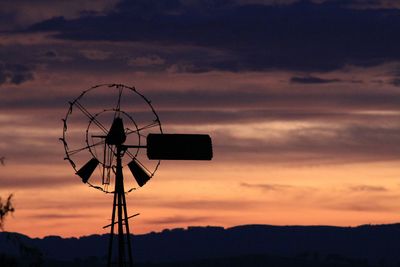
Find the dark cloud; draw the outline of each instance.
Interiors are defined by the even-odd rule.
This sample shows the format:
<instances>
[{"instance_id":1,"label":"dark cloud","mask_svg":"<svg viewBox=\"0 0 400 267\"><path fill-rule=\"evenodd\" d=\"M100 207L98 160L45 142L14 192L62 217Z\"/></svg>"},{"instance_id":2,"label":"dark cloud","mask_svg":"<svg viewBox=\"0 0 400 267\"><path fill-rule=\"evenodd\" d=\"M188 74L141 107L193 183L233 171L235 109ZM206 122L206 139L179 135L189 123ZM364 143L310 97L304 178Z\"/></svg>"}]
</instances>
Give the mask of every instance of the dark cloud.
<instances>
[{"instance_id":1,"label":"dark cloud","mask_svg":"<svg viewBox=\"0 0 400 267\"><path fill-rule=\"evenodd\" d=\"M248 208L260 204L252 201L245 201L223 200L189 200L187 201L163 201L162 203L156 204L164 207L178 209L202 210L235 210L239 207L244 208Z\"/></svg>"},{"instance_id":2,"label":"dark cloud","mask_svg":"<svg viewBox=\"0 0 400 267\"><path fill-rule=\"evenodd\" d=\"M188 108L204 108L222 110L224 107L229 108L235 107L240 109L262 107L267 107L270 109L286 107L291 107L290 111L285 108L286 112L292 111L297 107L302 109L307 108L309 111L319 109L320 112L326 109L325 111L357 109L370 109L374 110L387 109L397 110L400 102L400 95L396 93L374 92L365 90L362 94L354 92L352 95L347 89L342 91L338 88L337 90L328 92L319 91L295 92L288 90L282 90L278 92L271 90L244 91L236 90L213 90L211 87L210 90L203 90L183 92L174 91L164 92L160 91L156 92L148 92L148 97L161 108L165 107Z\"/></svg>"},{"instance_id":3,"label":"dark cloud","mask_svg":"<svg viewBox=\"0 0 400 267\"><path fill-rule=\"evenodd\" d=\"M229 1L217 5L218 1L199 1L197 5L188 5L181 1L123 1L105 16L87 16L76 19L54 18L34 25L27 31L56 31L58 38L78 40L93 40L152 42L163 43L166 47L181 44L207 47L224 51L226 57L206 62L190 60L192 68L187 71L206 71L214 69L234 71L251 70L284 69L309 71L313 70L326 71L340 68L348 64L370 66L400 59L400 52L398 48L400 44L400 11L396 9L350 9L339 2L325 2L320 4L304 1L282 6L249 4L233 5Z\"/></svg>"},{"instance_id":4,"label":"dark cloud","mask_svg":"<svg viewBox=\"0 0 400 267\"><path fill-rule=\"evenodd\" d=\"M311 76L299 77L295 76L290 79L290 82L294 83L305 84L317 84L332 83L339 82L342 80L338 79L325 79L317 77Z\"/></svg>"},{"instance_id":5,"label":"dark cloud","mask_svg":"<svg viewBox=\"0 0 400 267\"><path fill-rule=\"evenodd\" d=\"M387 9L400 8L400 3L396 1L388 0L354 0L350 1L342 0L334 0L339 3L340 3L344 6L357 9ZM324 0L327 1L329 0Z\"/></svg>"},{"instance_id":6,"label":"dark cloud","mask_svg":"<svg viewBox=\"0 0 400 267\"><path fill-rule=\"evenodd\" d=\"M69 18L75 18L80 15L85 16L94 14L99 15L104 14L103 12L111 9L118 0L83 0L78 2L72 1L63 1L41 0L35 1L35 5L32 5L32 2L28 0L16 0L12 1L0 1L0 30L6 30L6 31L18 29L22 29L27 26L56 16L63 15Z\"/></svg>"},{"instance_id":7,"label":"dark cloud","mask_svg":"<svg viewBox=\"0 0 400 267\"><path fill-rule=\"evenodd\" d=\"M166 217L157 219L147 220L146 219L146 223L153 224L187 224L200 223L204 223L209 222L211 218L210 217L202 216L190 216L192 217L184 216L172 216L170 217Z\"/></svg>"},{"instance_id":8,"label":"dark cloud","mask_svg":"<svg viewBox=\"0 0 400 267\"><path fill-rule=\"evenodd\" d=\"M400 87L400 78L395 78L397 79L393 79L390 83L396 86Z\"/></svg>"},{"instance_id":9,"label":"dark cloud","mask_svg":"<svg viewBox=\"0 0 400 267\"><path fill-rule=\"evenodd\" d=\"M366 110L398 110L400 106L400 93L393 91L373 90L364 90L361 94L359 89L338 88L334 90L324 91L310 89L306 91L293 91L289 89L276 90L272 89L258 88L246 91L240 89L214 88L209 84L207 89L182 91L167 90L156 90L146 92L146 97L152 100L152 104L159 110L171 111L171 117L175 111L187 110L202 111L219 111L227 114L231 111L240 110L268 110L279 117L286 113L289 117L309 113L310 115L319 113L338 114ZM66 113L68 106L68 102L75 98L78 93L72 91L63 96L59 95L50 95L44 98L34 93L27 92L24 99L5 98L0 100L0 109L39 109L44 107L48 109L63 109ZM109 104L110 100L100 95L95 95L85 103L85 108L103 109L105 104ZM12 97L12 89L4 88L5 92L9 92ZM43 94L51 92L51 88L43 90ZM268 116L265 112L259 115Z\"/></svg>"},{"instance_id":10,"label":"dark cloud","mask_svg":"<svg viewBox=\"0 0 400 267\"><path fill-rule=\"evenodd\" d=\"M385 204L380 204L368 202L364 202L366 203L349 203L346 205L345 203L341 208L340 206L337 208L341 209L354 211L361 212L388 212L398 210L394 207L389 207Z\"/></svg>"},{"instance_id":11,"label":"dark cloud","mask_svg":"<svg viewBox=\"0 0 400 267\"><path fill-rule=\"evenodd\" d=\"M229 92L218 90L210 90L200 90L184 92L180 91L154 91L146 92L146 96L151 100L162 122L169 125L173 124L244 123L242 122L294 121L299 120L333 122L339 122L393 121L399 117L395 114L384 114L362 113L362 111L368 110L397 111L400 106L400 95L396 92L366 91L361 94L357 89L351 94L351 89L347 90L338 89L334 91L316 91L310 88L305 92L295 92L288 90L281 90L277 93L267 89L250 92L235 90ZM12 122L25 126L30 121L44 126L59 125L68 108L68 102L74 97L64 96L54 96L40 97L51 91L45 90L41 95L34 94L34 89L26 93L24 99L12 97L16 92L10 88L2 91L10 97L0 99L0 110L20 112L25 115L30 112L31 117ZM85 107L94 114L104 109L110 101L100 95L93 98L91 102L85 103ZM138 111L133 109L134 117L138 118L145 117L145 112ZM75 109L74 116L82 115L79 110ZM44 109L53 111L43 114ZM83 120L83 126L87 125L87 121Z\"/></svg>"},{"instance_id":12,"label":"dark cloud","mask_svg":"<svg viewBox=\"0 0 400 267\"><path fill-rule=\"evenodd\" d=\"M355 194L350 194L346 192L341 193L340 196L332 198L325 198L318 201L323 208L345 211L368 212L396 212L399 208L399 202L400 196L394 192L390 192L390 190L383 186L380 186L360 184L349 187L348 189L354 192L358 193L354 199Z\"/></svg>"},{"instance_id":13,"label":"dark cloud","mask_svg":"<svg viewBox=\"0 0 400 267\"><path fill-rule=\"evenodd\" d=\"M78 207L90 209L108 207L110 204L110 199L106 198L102 195L93 196L90 198L87 197L89 191L86 191L85 195L81 197L75 196L77 197L70 198L66 201L62 199L57 198L53 198L52 201L48 201L48 197L45 195L41 196L37 196L27 197L24 201L25 203L23 207L20 207L20 209L24 209L30 211L34 210L39 212L43 215L43 210L59 211L62 210L68 212L68 214L73 214L73 212L77 210ZM19 194L19 198L23 198ZM86 204L83 207L82 203ZM93 191L88 189L86 190Z\"/></svg>"},{"instance_id":14,"label":"dark cloud","mask_svg":"<svg viewBox=\"0 0 400 267\"><path fill-rule=\"evenodd\" d=\"M362 185L358 185L356 186L352 186L349 188L351 191L358 192L386 192L388 191L387 188L383 187L384 186L380 186Z\"/></svg>"},{"instance_id":15,"label":"dark cloud","mask_svg":"<svg viewBox=\"0 0 400 267\"><path fill-rule=\"evenodd\" d=\"M292 189L295 187L290 185L274 184L256 184L242 183L240 184L242 187L251 188L260 189L264 191L283 191L288 189Z\"/></svg>"},{"instance_id":16,"label":"dark cloud","mask_svg":"<svg viewBox=\"0 0 400 267\"><path fill-rule=\"evenodd\" d=\"M288 131L281 132L277 131L272 137L258 138L240 138L228 133L214 132L212 136L214 145L215 160L224 160L228 161L234 159L238 160L245 159L249 162L265 164L281 164L296 165L319 164L342 164L358 162L381 162L391 160L396 160L400 157L399 138L399 128L385 128L377 126L354 126L348 125L347 127L333 128L329 127L317 126L304 129L295 129Z\"/></svg>"},{"instance_id":17,"label":"dark cloud","mask_svg":"<svg viewBox=\"0 0 400 267\"><path fill-rule=\"evenodd\" d=\"M346 112L331 112L322 110L309 111L298 109L294 109L290 111L278 109L276 110L257 108L252 109L242 108L244 109L229 111L221 111L213 110L205 111L199 110L195 111L191 110L167 110L159 109L159 114L163 124L168 125L182 125L189 124L205 125L210 123L222 125L226 124L239 123L269 122L280 121L292 122L299 121L320 121L320 120L336 122L342 122L358 120L359 121L378 120L382 120L382 116L366 115L350 115ZM181 116L184 112L185 116Z\"/></svg>"},{"instance_id":18,"label":"dark cloud","mask_svg":"<svg viewBox=\"0 0 400 267\"><path fill-rule=\"evenodd\" d=\"M22 64L12 64L4 63L0 62L0 86L4 84L13 84L18 85L23 83L34 79L33 70L29 67Z\"/></svg>"},{"instance_id":19,"label":"dark cloud","mask_svg":"<svg viewBox=\"0 0 400 267\"><path fill-rule=\"evenodd\" d=\"M50 50L44 53L45 58L46 57L51 58L55 58L57 57L57 53L55 51L51 50Z\"/></svg>"},{"instance_id":20,"label":"dark cloud","mask_svg":"<svg viewBox=\"0 0 400 267\"><path fill-rule=\"evenodd\" d=\"M337 210L347 211L364 212L396 212L398 209L397 205L392 204L394 203L387 202L387 199L380 199L376 201L373 202L367 199L360 199L357 201L352 200L344 201L337 201L337 203L325 204L322 205L326 208ZM396 200L393 199L393 201L398 201L398 199Z\"/></svg>"},{"instance_id":21,"label":"dark cloud","mask_svg":"<svg viewBox=\"0 0 400 267\"><path fill-rule=\"evenodd\" d=\"M70 213L66 214L54 213L49 214L47 213L42 213L40 214L28 215L27 217L35 219L52 220L57 219L61 220L70 219L78 219L85 218L96 217L95 215L85 214L76 214Z\"/></svg>"},{"instance_id":22,"label":"dark cloud","mask_svg":"<svg viewBox=\"0 0 400 267\"><path fill-rule=\"evenodd\" d=\"M37 176L32 175L25 177L17 177L7 178L5 177L0 180L0 187L3 188L23 189L32 188L44 188L42 187L51 188L56 188L62 186L66 186L75 184L79 182L78 178L74 179L73 174L71 174L71 177L46 177L45 175Z\"/></svg>"}]
</instances>

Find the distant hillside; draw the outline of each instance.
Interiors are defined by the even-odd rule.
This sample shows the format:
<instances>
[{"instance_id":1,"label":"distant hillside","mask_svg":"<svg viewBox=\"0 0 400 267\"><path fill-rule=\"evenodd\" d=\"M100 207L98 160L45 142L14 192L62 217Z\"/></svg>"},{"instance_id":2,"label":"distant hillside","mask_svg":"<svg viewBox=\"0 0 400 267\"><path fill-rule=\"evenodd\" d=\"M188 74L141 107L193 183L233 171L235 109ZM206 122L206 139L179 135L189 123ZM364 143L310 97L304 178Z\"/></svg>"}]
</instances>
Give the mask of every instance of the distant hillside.
<instances>
[{"instance_id":1,"label":"distant hillside","mask_svg":"<svg viewBox=\"0 0 400 267\"><path fill-rule=\"evenodd\" d=\"M367 225L356 227L294 226L245 225L225 229L221 227L190 227L186 229L179 229L165 230L159 233L152 233L133 236L133 249L135 261L145 263L141 266L170 266L167 262L197 262L196 266L214 266L209 260L214 262L218 259L228 261L234 259L238 262L242 260L258 259L258 263L265 261L270 262L278 262L276 266L291 266L290 262L308 262L305 266L313 266L312 262L320 262L314 266L366 266L370 264L376 266L397 266L400 262L400 223L389 225ZM55 236L51 236L40 239L33 239L17 233L0 233L0 252L5 260L10 259L14 256L30 258L41 258L36 261L62 261L80 263L89 266L83 262L88 261L101 263L106 256L108 235L94 235L77 238L63 238ZM334 265L322 265L332 260ZM245 266L232 264L218 266ZM59 262L56 266L63 266Z\"/></svg>"}]
</instances>

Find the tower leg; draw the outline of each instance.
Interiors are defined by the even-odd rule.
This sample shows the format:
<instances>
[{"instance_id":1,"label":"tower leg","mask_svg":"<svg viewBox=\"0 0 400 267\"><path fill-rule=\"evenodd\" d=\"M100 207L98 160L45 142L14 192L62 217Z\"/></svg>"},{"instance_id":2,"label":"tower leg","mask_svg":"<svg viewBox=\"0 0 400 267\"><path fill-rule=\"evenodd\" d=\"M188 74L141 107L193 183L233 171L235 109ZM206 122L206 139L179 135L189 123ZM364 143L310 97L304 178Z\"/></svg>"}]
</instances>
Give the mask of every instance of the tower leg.
<instances>
[{"instance_id":1,"label":"tower leg","mask_svg":"<svg viewBox=\"0 0 400 267\"><path fill-rule=\"evenodd\" d=\"M125 253L124 238L122 210L123 210L122 205L123 205L122 201L122 197L120 193L118 195L118 248L118 262L119 262L118 266L120 267L125 266Z\"/></svg>"},{"instance_id":2,"label":"tower leg","mask_svg":"<svg viewBox=\"0 0 400 267\"><path fill-rule=\"evenodd\" d=\"M115 217L115 208L117 204L116 202L117 200L117 194L118 193L114 192L114 196L112 213L111 220L111 229L109 239L109 246L107 263L107 267L111 267L112 255L112 249L114 233Z\"/></svg>"},{"instance_id":3,"label":"tower leg","mask_svg":"<svg viewBox=\"0 0 400 267\"><path fill-rule=\"evenodd\" d=\"M132 252L130 234L129 225L128 221L128 217L126 201L125 195L126 194L122 195L123 200L124 214L124 221L126 228L127 249L128 250L129 264L128 266L131 267L133 266Z\"/></svg>"},{"instance_id":4,"label":"tower leg","mask_svg":"<svg viewBox=\"0 0 400 267\"><path fill-rule=\"evenodd\" d=\"M119 147L117 147L117 163L115 177L115 182L114 201L112 215L112 221L110 237L109 244L109 250L107 266L111 267L113 258L112 257L113 240L114 230L114 225L118 225L118 255L116 261L118 267L131 267L133 266L130 236L127 211L125 194L123 180L122 166L121 159L121 151ZM115 222L115 215L117 212L117 222Z\"/></svg>"}]
</instances>

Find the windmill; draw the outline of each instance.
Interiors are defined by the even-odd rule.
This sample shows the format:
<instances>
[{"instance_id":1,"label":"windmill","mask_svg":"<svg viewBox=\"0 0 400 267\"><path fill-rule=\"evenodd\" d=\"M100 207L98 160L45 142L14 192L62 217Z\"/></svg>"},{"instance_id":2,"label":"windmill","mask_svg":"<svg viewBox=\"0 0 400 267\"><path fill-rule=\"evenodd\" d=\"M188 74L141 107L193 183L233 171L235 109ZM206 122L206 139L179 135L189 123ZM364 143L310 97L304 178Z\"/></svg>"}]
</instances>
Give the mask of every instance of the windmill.
<instances>
[{"instance_id":1,"label":"windmill","mask_svg":"<svg viewBox=\"0 0 400 267\"><path fill-rule=\"evenodd\" d=\"M111 227L108 251L107 266L115 265L119 267L133 265L129 226L128 219L138 215L128 216L126 199L125 195L145 185L154 175L160 164L160 160L212 160L212 148L211 139L208 135L188 134L164 134L161 125L159 118L149 100L134 88L120 84L103 84L94 86L82 92L79 96L69 103L69 108L63 122L63 135L60 139L63 143L65 151L65 160L67 160L84 183L105 193L113 194L113 201L111 217L111 223L103 228ZM123 170L125 166L130 171L134 179L124 179ZM113 252L114 241L117 241L118 254ZM113 240L115 229L117 233L117 240ZM100 175L93 175L98 168Z\"/></svg>"}]
</instances>

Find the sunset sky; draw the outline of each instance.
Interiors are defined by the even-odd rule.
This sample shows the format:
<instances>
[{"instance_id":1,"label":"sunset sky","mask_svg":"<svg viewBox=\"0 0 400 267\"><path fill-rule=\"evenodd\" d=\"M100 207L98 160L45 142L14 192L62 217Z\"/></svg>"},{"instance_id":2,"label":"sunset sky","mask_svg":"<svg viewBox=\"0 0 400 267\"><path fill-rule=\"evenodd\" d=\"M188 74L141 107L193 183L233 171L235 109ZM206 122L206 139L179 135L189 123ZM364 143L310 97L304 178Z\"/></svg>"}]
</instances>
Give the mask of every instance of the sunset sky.
<instances>
[{"instance_id":1,"label":"sunset sky","mask_svg":"<svg viewBox=\"0 0 400 267\"><path fill-rule=\"evenodd\" d=\"M127 195L128 214L141 213L129 221L134 234L192 225L217 225L226 227L244 224L302 225L330 225L353 226L363 224L395 223L400 221L400 3L388 0L311 1L281 0L132 0L83 0L77 1L15 0L0 2L0 156L6 156L5 166L0 166L0 195L3 199L10 193L14 194L16 212L6 220L5 229L36 237L49 235L72 236L107 233L102 227L110 222L112 197L84 185L64 157L64 149L59 139L62 135L64 117L71 101L83 91L97 84L118 83L134 86L151 101L159 116L165 133L204 133L212 136L214 152L213 161L163 161L155 175L145 186ZM127 172L124 179L133 180Z\"/></svg>"}]
</instances>

